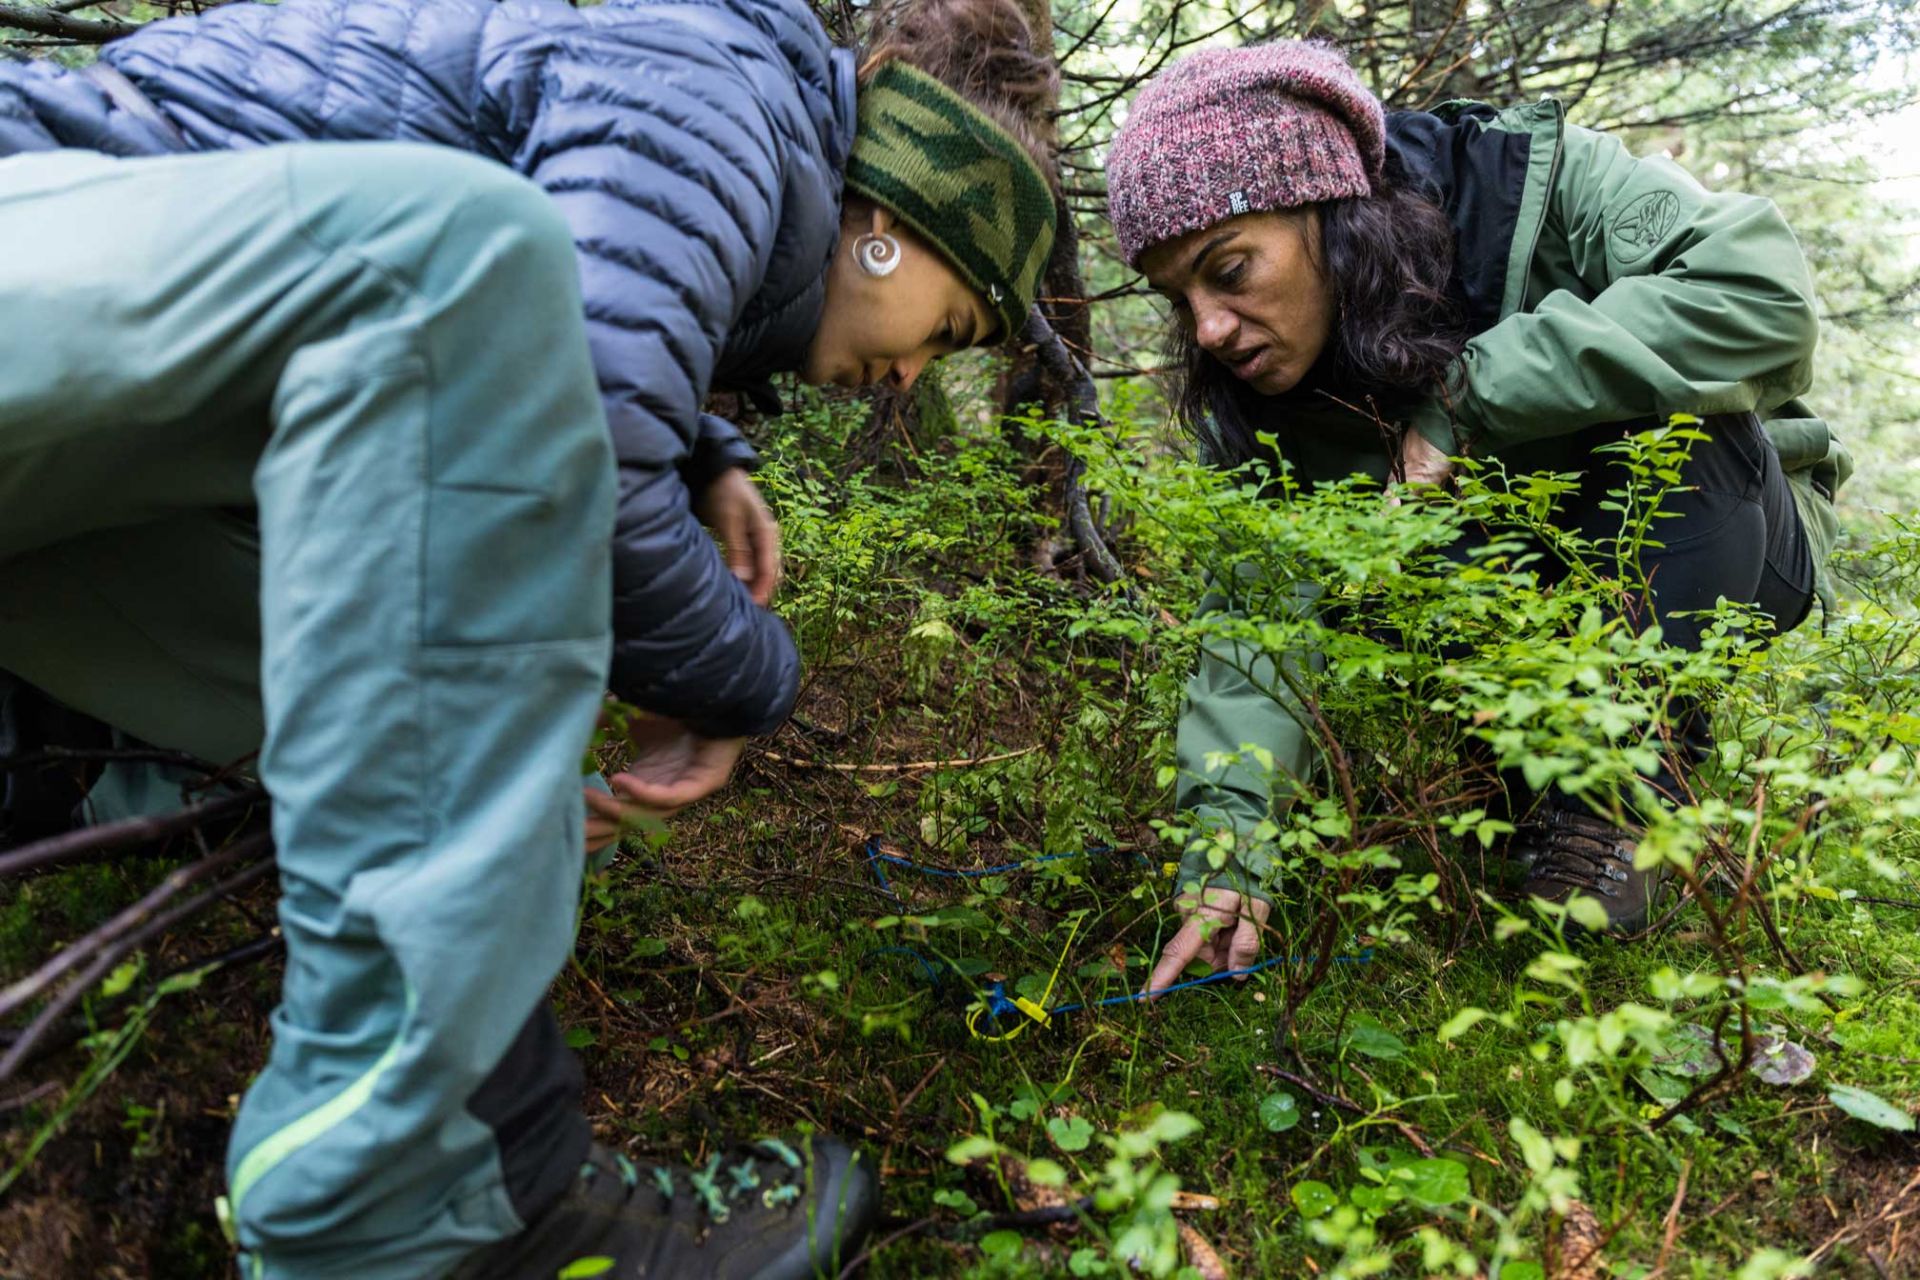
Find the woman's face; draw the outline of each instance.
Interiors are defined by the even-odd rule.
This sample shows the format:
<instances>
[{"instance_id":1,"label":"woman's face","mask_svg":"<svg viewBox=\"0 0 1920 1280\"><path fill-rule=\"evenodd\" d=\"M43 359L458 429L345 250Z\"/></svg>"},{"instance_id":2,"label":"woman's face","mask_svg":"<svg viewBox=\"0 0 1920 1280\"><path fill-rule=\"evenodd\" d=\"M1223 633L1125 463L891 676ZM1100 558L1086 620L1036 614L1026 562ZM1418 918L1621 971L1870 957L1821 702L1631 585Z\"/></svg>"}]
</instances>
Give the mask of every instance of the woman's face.
<instances>
[{"instance_id":1,"label":"woman's face","mask_svg":"<svg viewBox=\"0 0 1920 1280\"><path fill-rule=\"evenodd\" d=\"M827 276L823 317L808 353L801 377L811 384L862 387L886 381L901 389L909 388L927 363L991 336L999 321L984 301L938 253L881 207L855 205L843 221L839 246ZM900 245L901 263L887 276L872 276L860 267L855 255L855 241L865 232L894 237Z\"/></svg>"},{"instance_id":2,"label":"woman's face","mask_svg":"<svg viewBox=\"0 0 1920 1280\"><path fill-rule=\"evenodd\" d=\"M1150 286L1169 299L1197 345L1261 395L1278 395L1296 386L1316 362L1327 344L1334 320L1334 299L1320 266L1320 216L1317 209L1246 213L1152 247L1139 262Z\"/></svg>"}]
</instances>

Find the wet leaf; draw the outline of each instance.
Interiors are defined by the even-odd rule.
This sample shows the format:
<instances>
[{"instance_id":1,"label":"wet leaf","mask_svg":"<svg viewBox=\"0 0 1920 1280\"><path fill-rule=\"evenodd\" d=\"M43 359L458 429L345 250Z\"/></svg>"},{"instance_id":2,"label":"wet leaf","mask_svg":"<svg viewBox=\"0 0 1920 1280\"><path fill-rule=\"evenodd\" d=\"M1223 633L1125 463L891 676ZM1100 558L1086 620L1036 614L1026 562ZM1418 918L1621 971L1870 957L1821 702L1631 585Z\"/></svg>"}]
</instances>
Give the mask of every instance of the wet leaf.
<instances>
[{"instance_id":1,"label":"wet leaf","mask_svg":"<svg viewBox=\"0 0 1920 1280\"><path fill-rule=\"evenodd\" d=\"M1308 1180L1295 1185L1290 1192L1290 1198L1303 1217L1310 1219L1321 1217L1332 1211L1340 1202L1331 1187L1320 1181Z\"/></svg>"},{"instance_id":2,"label":"wet leaf","mask_svg":"<svg viewBox=\"0 0 1920 1280\"><path fill-rule=\"evenodd\" d=\"M1884 1129L1900 1132L1913 1132L1916 1126L1914 1116L1870 1091L1847 1085L1835 1085L1830 1087L1828 1094L1829 1100L1843 1111L1857 1119Z\"/></svg>"},{"instance_id":3,"label":"wet leaf","mask_svg":"<svg viewBox=\"0 0 1920 1280\"><path fill-rule=\"evenodd\" d=\"M1777 1036L1770 1035L1757 1038L1754 1055L1748 1065L1750 1071L1764 1083L1777 1086L1789 1086L1801 1083L1812 1075L1816 1066L1816 1059L1812 1053L1801 1045Z\"/></svg>"},{"instance_id":4,"label":"wet leaf","mask_svg":"<svg viewBox=\"0 0 1920 1280\"><path fill-rule=\"evenodd\" d=\"M1297 1100L1290 1094L1283 1092L1273 1092L1263 1098L1258 1107L1259 1118L1270 1132L1283 1132L1295 1126L1300 1118Z\"/></svg>"},{"instance_id":5,"label":"wet leaf","mask_svg":"<svg viewBox=\"0 0 1920 1280\"><path fill-rule=\"evenodd\" d=\"M1712 1032L1704 1027L1693 1024L1678 1024L1663 1034L1667 1052L1655 1055L1652 1061L1667 1071L1688 1076L1710 1075L1720 1070L1724 1062L1715 1044Z\"/></svg>"}]
</instances>

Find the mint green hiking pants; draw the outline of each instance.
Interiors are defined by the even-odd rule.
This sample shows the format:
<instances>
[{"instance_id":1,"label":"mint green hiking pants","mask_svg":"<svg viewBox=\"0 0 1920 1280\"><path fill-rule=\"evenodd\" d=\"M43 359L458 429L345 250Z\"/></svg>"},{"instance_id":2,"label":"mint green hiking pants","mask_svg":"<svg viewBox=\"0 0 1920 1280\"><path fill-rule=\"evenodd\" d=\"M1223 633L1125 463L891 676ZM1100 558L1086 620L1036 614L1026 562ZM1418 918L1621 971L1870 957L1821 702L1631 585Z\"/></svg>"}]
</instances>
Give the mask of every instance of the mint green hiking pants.
<instances>
[{"instance_id":1,"label":"mint green hiking pants","mask_svg":"<svg viewBox=\"0 0 1920 1280\"><path fill-rule=\"evenodd\" d=\"M544 194L503 168L444 148L328 144L131 161L58 151L0 160L0 445L0 667L134 736L220 760L261 742L259 773L272 797L287 964L269 1062L246 1095L231 1139L228 1200L249 1275L370 1279L435 1276L473 1248L512 1233L573 1174L587 1138L542 999L569 951L583 852L580 770L609 665L614 466L586 345L571 237ZM546 1061L502 1082L516 1052Z\"/></svg>"}]
</instances>

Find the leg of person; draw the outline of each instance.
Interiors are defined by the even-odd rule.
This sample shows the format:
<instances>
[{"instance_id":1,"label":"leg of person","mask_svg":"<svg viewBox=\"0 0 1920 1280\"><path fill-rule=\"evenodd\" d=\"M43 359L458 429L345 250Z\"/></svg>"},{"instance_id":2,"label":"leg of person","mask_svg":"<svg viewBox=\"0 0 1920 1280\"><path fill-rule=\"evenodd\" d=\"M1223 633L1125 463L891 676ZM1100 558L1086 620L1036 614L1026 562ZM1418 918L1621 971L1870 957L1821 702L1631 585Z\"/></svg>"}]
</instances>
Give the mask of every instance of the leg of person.
<instances>
[{"instance_id":1,"label":"leg of person","mask_svg":"<svg viewBox=\"0 0 1920 1280\"><path fill-rule=\"evenodd\" d=\"M777 1143L741 1151L726 1171L662 1171L638 1187L629 1163L588 1147L575 1069L539 999L570 939L582 840L577 767L605 677L612 466L582 335L571 243L543 196L503 170L441 150L342 146L126 163L73 155L0 171L0 235L71 231L32 264L0 262L0 298L45 339L28 360L0 362L0 575L67 544L158 535L175 516L258 504L264 741L259 770L273 797L289 964L271 1061L244 1103L230 1154L231 1213L256 1275L373 1277L435 1275L467 1253L463 1275L547 1277L582 1255L609 1254L650 1274L808 1276L861 1235L875 1210L874 1179L841 1144L815 1139L808 1159ZM127 611L132 592L63 592L54 573L27 623L57 638L61 600L116 630L102 661L141 654L106 683L39 643L35 675L161 741L217 756L247 737L246 725L199 714L244 684L245 621L219 639L213 691L193 640L221 610ZM148 558L160 579L202 572L171 607L243 578L227 528L184 559Z\"/></svg>"},{"instance_id":2,"label":"leg of person","mask_svg":"<svg viewBox=\"0 0 1920 1280\"><path fill-rule=\"evenodd\" d=\"M113 734L107 726L64 705L0 667L0 758L12 762L0 776L0 852L70 831L100 769L90 762L61 761L29 766L22 762L55 747L71 750L97 750L112 746ZM0 587L0 601L6 588Z\"/></svg>"},{"instance_id":3,"label":"leg of person","mask_svg":"<svg viewBox=\"0 0 1920 1280\"><path fill-rule=\"evenodd\" d=\"M1636 626L1659 624L1666 641L1689 652L1701 648L1710 620L1703 615L1722 600L1759 607L1780 631L1792 629L1806 616L1813 594L1813 567L1808 541L1778 459L1753 414L1716 416L1702 426L1711 439L1697 443L1681 471L1681 487L1661 501L1674 517L1655 521L1652 535L1662 545L1642 550L1637 566L1646 590L1625 606ZM1600 898L1615 931L1634 932L1647 921L1659 890L1655 874L1632 868L1638 831L1615 824L1565 797L1549 796L1539 806L1537 818L1514 844L1526 878L1522 892L1559 902L1579 891ZM1712 751L1710 711L1692 698L1678 698L1668 707L1670 745L1651 784L1668 803L1681 803L1692 791L1686 774ZM1608 489L1618 487L1617 469L1599 464L1589 474L1566 519L1588 539L1618 536L1621 515L1601 508Z\"/></svg>"},{"instance_id":4,"label":"leg of person","mask_svg":"<svg viewBox=\"0 0 1920 1280\"><path fill-rule=\"evenodd\" d=\"M503 169L445 151L403 147L318 147L131 163L71 154L17 159L0 170L0 240L41 246L0 267L0 301L27 342L0 351L0 562L110 529L146 525L179 511L259 504L265 735L260 770L272 796L289 960L271 1060L241 1108L231 1156L232 1213L257 1275L429 1276L516 1230L564 1189L587 1149L584 1125L565 1087L476 1102L534 1012L569 943L582 854L577 764L595 716L607 659L613 469L585 345L569 234L542 195ZM504 1145L487 1120L521 1120L531 1105L543 1115Z\"/></svg>"},{"instance_id":5,"label":"leg of person","mask_svg":"<svg viewBox=\"0 0 1920 1280\"><path fill-rule=\"evenodd\" d=\"M0 562L0 665L77 710L157 747L186 752L213 763L227 763L258 750L264 729L259 694L259 558L257 537L246 520L216 512L189 512L131 527L94 531Z\"/></svg>"},{"instance_id":6,"label":"leg of person","mask_svg":"<svg viewBox=\"0 0 1920 1280\"><path fill-rule=\"evenodd\" d=\"M1794 629L1807 615L1813 599L1813 564L1809 542L1778 458L1754 414L1712 416L1701 425L1710 440L1697 442L1681 471L1681 489L1664 498L1660 507L1674 516L1657 520L1651 532L1660 545L1642 551L1638 568L1647 585L1644 597L1629 604L1636 625L1658 624L1667 643L1691 653L1702 647L1718 601L1756 607L1771 620L1768 636ZM1670 710L1671 747L1653 785L1670 802L1683 801L1689 793L1685 775L1712 751L1710 714L1692 699L1682 699ZM1593 496L1579 518L1584 528L1618 527L1618 514L1597 512L1599 497Z\"/></svg>"},{"instance_id":7,"label":"leg of person","mask_svg":"<svg viewBox=\"0 0 1920 1280\"><path fill-rule=\"evenodd\" d=\"M145 525L78 536L0 564L0 649L5 662L118 726L136 727L140 740L222 763L258 751L263 728L259 682L259 537L254 521L231 512L194 513ZM543 1003L531 1016L501 1062L467 1102L468 1109L491 1127L501 1151L538 1153L537 1135L552 1133L558 1116L571 1128L581 1083L574 1058L562 1045L550 1008ZM86 796L87 819L99 821L180 808L179 778L191 770L115 765L106 770ZM570 1176L577 1162L569 1156L547 1171L528 1165L527 1193L557 1174ZM527 1210L537 1208L538 1194L527 1194Z\"/></svg>"}]
</instances>

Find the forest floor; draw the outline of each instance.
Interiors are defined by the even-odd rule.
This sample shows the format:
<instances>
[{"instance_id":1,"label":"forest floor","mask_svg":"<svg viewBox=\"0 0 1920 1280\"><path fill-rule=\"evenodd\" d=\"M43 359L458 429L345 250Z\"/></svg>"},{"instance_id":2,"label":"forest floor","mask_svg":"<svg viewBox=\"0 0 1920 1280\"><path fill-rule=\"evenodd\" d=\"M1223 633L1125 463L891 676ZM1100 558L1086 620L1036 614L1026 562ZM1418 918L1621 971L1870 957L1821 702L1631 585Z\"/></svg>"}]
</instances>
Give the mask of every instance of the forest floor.
<instances>
[{"instance_id":1,"label":"forest floor","mask_svg":"<svg viewBox=\"0 0 1920 1280\"><path fill-rule=\"evenodd\" d=\"M1537 938L1500 936L1491 913L1440 913L1399 940L1352 939L1370 958L1307 977L1292 966L1167 997L1060 1014L1005 1041L974 1037L968 1011L994 980L1057 1005L1137 991L1171 926L1156 819L1165 817L1166 688L1150 695L1135 652L1070 636L1059 612L1029 619L961 610L929 628L925 593L958 600L996 575L902 570L885 533L848 507L808 509L805 485L780 484L811 663L797 721L749 751L731 789L676 820L666 843L629 847L588 884L575 960L556 985L561 1020L585 1064L595 1134L636 1157L697 1160L730 1135L815 1128L855 1141L880 1165L885 1218L865 1254L842 1261L872 1277L1115 1275L1114 1250L1157 1240L1151 1183L1164 1171L1218 1205L1181 1214L1234 1276L1764 1277L1788 1273L1764 1249L1813 1260L1811 1275L1920 1278L1920 1141L1850 1115L1829 1098L1833 1085L1864 1089L1910 1114L1920 1080L1920 902L1804 901L1780 921L1784 943L1811 968L1853 975L1863 990L1838 1009L1779 1008L1771 1034L1812 1055L1811 1075L1779 1086L1746 1072L1656 1130L1648 1122L1699 1081L1698 1063L1630 1061L1613 1078L1573 1074L1540 1047L1544 1025L1644 1000L1661 972L1712 969L1712 945L1691 907L1641 941L1583 943L1581 990L1541 989L1528 1006L1539 1022L1451 1027L1462 1007L1505 1009L1538 954ZM0 1219L0 1279L223 1276L231 1262L213 1215L228 1122L262 1055L281 962L273 956L164 999L117 1072L82 1082L99 1040L39 1063L0 1102L0 1175L51 1134L6 1195ZM0 907L0 972L16 975L158 881L165 862L128 861L33 879ZM150 974L255 937L272 919L271 893L258 892L170 936L146 957ZM984 1138L1094 1199L1064 1225L1007 1225L1042 1200L983 1171ZM968 880L871 863L870 848L941 870L983 868L1094 847L1108 851ZM973 478L950 498L977 506L939 550L1003 537ZM1528 1195L1558 1188L1557 1207L1522 1211Z\"/></svg>"}]
</instances>

